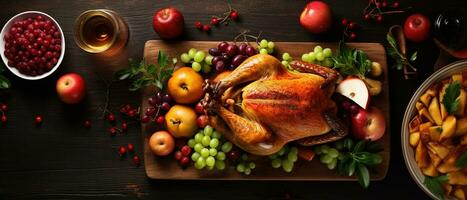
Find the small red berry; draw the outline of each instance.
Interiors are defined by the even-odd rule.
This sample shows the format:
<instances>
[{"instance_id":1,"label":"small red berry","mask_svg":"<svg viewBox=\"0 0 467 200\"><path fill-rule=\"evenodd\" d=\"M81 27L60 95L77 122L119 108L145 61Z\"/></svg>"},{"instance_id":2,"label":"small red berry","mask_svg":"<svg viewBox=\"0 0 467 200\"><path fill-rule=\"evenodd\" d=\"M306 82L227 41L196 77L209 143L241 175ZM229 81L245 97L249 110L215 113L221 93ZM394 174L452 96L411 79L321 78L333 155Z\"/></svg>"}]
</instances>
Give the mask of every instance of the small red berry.
<instances>
[{"instance_id":1,"label":"small red berry","mask_svg":"<svg viewBox=\"0 0 467 200\"><path fill-rule=\"evenodd\" d=\"M35 122L37 126L38 125L41 124L43 120L41 115L37 115L35 118Z\"/></svg>"},{"instance_id":2,"label":"small red berry","mask_svg":"<svg viewBox=\"0 0 467 200\"><path fill-rule=\"evenodd\" d=\"M382 3L382 7L385 8L389 5L388 4L387 1L383 1Z\"/></svg>"},{"instance_id":3,"label":"small red berry","mask_svg":"<svg viewBox=\"0 0 467 200\"><path fill-rule=\"evenodd\" d=\"M370 14L365 14L364 16L364 20L368 21L368 19L369 21L371 17Z\"/></svg>"},{"instance_id":4,"label":"small red berry","mask_svg":"<svg viewBox=\"0 0 467 200\"><path fill-rule=\"evenodd\" d=\"M398 3L397 1L393 3L392 6L394 8L398 8L399 6L399 1Z\"/></svg>"},{"instance_id":5,"label":"small red berry","mask_svg":"<svg viewBox=\"0 0 467 200\"><path fill-rule=\"evenodd\" d=\"M141 121L143 123L148 123L149 122L151 118L149 116L145 115L141 118L140 122Z\"/></svg>"},{"instance_id":6,"label":"small red berry","mask_svg":"<svg viewBox=\"0 0 467 200\"><path fill-rule=\"evenodd\" d=\"M230 13L230 17L233 21L237 21L238 17L238 12L237 11L233 11Z\"/></svg>"},{"instance_id":7,"label":"small red berry","mask_svg":"<svg viewBox=\"0 0 467 200\"><path fill-rule=\"evenodd\" d=\"M128 143L130 144L127 144L127 148L129 152L134 152L134 145L132 143Z\"/></svg>"},{"instance_id":8,"label":"small red berry","mask_svg":"<svg viewBox=\"0 0 467 200\"><path fill-rule=\"evenodd\" d=\"M162 105L162 109L166 111L168 111L170 108L170 104L166 102L163 102Z\"/></svg>"},{"instance_id":9,"label":"small red berry","mask_svg":"<svg viewBox=\"0 0 467 200\"><path fill-rule=\"evenodd\" d=\"M181 166L187 166L189 164L190 160L187 156L183 157L182 157L179 162Z\"/></svg>"},{"instance_id":10,"label":"small red berry","mask_svg":"<svg viewBox=\"0 0 467 200\"><path fill-rule=\"evenodd\" d=\"M183 156L189 156L191 152L191 148L187 145L186 145L181 148L181 152Z\"/></svg>"},{"instance_id":11,"label":"small red berry","mask_svg":"<svg viewBox=\"0 0 467 200\"><path fill-rule=\"evenodd\" d=\"M109 127L109 133L112 135L110 136L115 136L117 132L117 129L115 127L111 127L110 129Z\"/></svg>"},{"instance_id":12,"label":"small red berry","mask_svg":"<svg viewBox=\"0 0 467 200\"><path fill-rule=\"evenodd\" d=\"M89 120L85 120L84 123L84 127L86 128L90 128L91 126L91 122Z\"/></svg>"},{"instance_id":13,"label":"small red berry","mask_svg":"<svg viewBox=\"0 0 467 200\"><path fill-rule=\"evenodd\" d=\"M125 155L127 151L125 147L124 146L120 146L119 148L119 152L120 156L121 156Z\"/></svg>"},{"instance_id":14,"label":"small red berry","mask_svg":"<svg viewBox=\"0 0 467 200\"><path fill-rule=\"evenodd\" d=\"M183 156L181 152L180 151L176 151L174 155L174 157L177 161L181 159Z\"/></svg>"},{"instance_id":15,"label":"small red berry","mask_svg":"<svg viewBox=\"0 0 467 200\"><path fill-rule=\"evenodd\" d=\"M7 116L6 115L2 115L0 119L0 120L2 123L6 123L7 121Z\"/></svg>"},{"instance_id":16,"label":"small red berry","mask_svg":"<svg viewBox=\"0 0 467 200\"><path fill-rule=\"evenodd\" d=\"M133 161L134 165L139 166L140 164L140 158L136 155L133 156Z\"/></svg>"},{"instance_id":17,"label":"small red berry","mask_svg":"<svg viewBox=\"0 0 467 200\"><path fill-rule=\"evenodd\" d=\"M358 37L357 36L356 33L352 32L350 32L350 34L349 39L354 40Z\"/></svg>"},{"instance_id":18,"label":"small red berry","mask_svg":"<svg viewBox=\"0 0 467 200\"><path fill-rule=\"evenodd\" d=\"M341 22L342 26L344 26L344 27L348 25L348 20L345 18L343 18Z\"/></svg>"},{"instance_id":19,"label":"small red berry","mask_svg":"<svg viewBox=\"0 0 467 200\"><path fill-rule=\"evenodd\" d=\"M204 108L201 103L198 103L195 107L195 112L198 114L204 114L205 112Z\"/></svg>"},{"instance_id":20,"label":"small red berry","mask_svg":"<svg viewBox=\"0 0 467 200\"><path fill-rule=\"evenodd\" d=\"M378 22L382 22L383 18L384 17L380 14L376 16L376 21Z\"/></svg>"},{"instance_id":21,"label":"small red berry","mask_svg":"<svg viewBox=\"0 0 467 200\"><path fill-rule=\"evenodd\" d=\"M0 110L4 111L4 112L8 110L8 106L5 104L1 104L0 109Z\"/></svg>"},{"instance_id":22,"label":"small red berry","mask_svg":"<svg viewBox=\"0 0 467 200\"><path fill-rule=\"evenodd\" d=\"M203 27L202 23L198 21L195 22L195 27L198 29L202 29Z\"/></svg>"},{"instance_id":23,"label":"small red berry","mask_svg":"<svg viewBox=\"0 0 467 200\"><path fill-rule=\"evenodd\" d=\"M211 23L210 21L211 24L216 26L217 24L218 26L219 22L218 18L214 17L212 18L211 19Z\"/></svg>"},{"instance_id":24,"label":"small red berry","mask_svg":"<svg viewBox=\"0 0 467 200\"><path fill-rule=\"evenodd\" d=\"M376 7L379 8L381 7L381 2L375 2Z\"/></svg>"},{"instance_id":25,"label":"small red berry","mask_svg":"<svg viewBox=\"0 0 467 200\"><path fill-rule=\"evenodd\" d=\"M160 125L163 125L165 122L165 117L164 116L160 116L156 118L156 123Z\"/></svg>"},{"instance_id":26,"label":"small red berry","mask_svg":"<svg viewBox=\"0 0 467 200\"><path fill-rule=\"evenodd\" d=\"M208 25L203 25L203 31L207 32L211 30L210 26ZM164 101L164 103L165 103L165 102Z\"/></svg>"},{"instance_id":27,"label":"small red berry","mask_svg":"<svg viewBox=\"0 0 467 200\"><path fill-rule=\"evenodd\" d=\"M353 22L350 22L349 25L349 29L353 29L357 28L358 24L357 26L357 23Z\"/></svg>"},{"instance_id":28,"label":"small red berry","mask_svg":"<svg viewBox=\"0 0 467 200\"><path fill-rule=\"evenodd\" d=\"M134 109L132 109L128 111L127 115L130 117L134 117L136 114L136 110Z\"/></svg>"},{"instance_id":29,"label":"small red berry","mask_svg":"<svg viewBox=\"0 0 467 200\"><path fill-rule=\"evenodd\" d=\"M110 115L109 113L107 117L108 121L113 122L115 121L115 115L112 113L110 113Z\"/></svg>"},{"instance_id":30,"label":"small red berry","mask_svg":"<svg viewBox=\"0 0 467 200\"><path fill-rule=\"evenodd\" d=\"M121 127L122 131L126 131L128 128L128 124L126 122L122 122Z\"/></svg>"}]
</instances>

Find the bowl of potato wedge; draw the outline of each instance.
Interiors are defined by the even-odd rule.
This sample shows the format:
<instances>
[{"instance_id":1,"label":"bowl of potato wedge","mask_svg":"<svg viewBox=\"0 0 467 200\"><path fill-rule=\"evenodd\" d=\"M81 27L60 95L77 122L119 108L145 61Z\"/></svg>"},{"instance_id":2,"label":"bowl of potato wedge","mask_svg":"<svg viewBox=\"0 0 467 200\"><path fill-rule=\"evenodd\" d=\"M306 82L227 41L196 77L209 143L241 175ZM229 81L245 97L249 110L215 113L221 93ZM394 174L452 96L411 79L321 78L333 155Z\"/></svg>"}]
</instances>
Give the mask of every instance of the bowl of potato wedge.
<instances>
[{"instance_id":1,"label":"bowl of potato wedge","mask_svg":"<svg viewBox=\"0 0 467 200\"><path fill-rule=\"evenodd\" d=\"M434 199L466 199L467 195L467 95L467 60L463 60L446 66L433 74L420 86L413 96L406 109L402 125L401 135L402 147L405 162L411 175L416 182L428 195Z\"/></svg>"}]
</instances>

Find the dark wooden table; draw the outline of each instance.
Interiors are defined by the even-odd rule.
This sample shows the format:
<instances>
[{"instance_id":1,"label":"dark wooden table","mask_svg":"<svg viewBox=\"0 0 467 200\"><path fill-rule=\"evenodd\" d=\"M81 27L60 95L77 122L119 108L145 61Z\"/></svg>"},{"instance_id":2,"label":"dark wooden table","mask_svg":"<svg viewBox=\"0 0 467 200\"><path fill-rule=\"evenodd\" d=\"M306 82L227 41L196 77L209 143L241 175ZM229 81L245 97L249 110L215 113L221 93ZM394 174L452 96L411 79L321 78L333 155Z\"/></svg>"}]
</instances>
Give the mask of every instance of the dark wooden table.
<instances>
[{"instance_id":1,"label":"dark wooden table","mask_svg":"<svg viewBox=\"0 0 467 200\"><path fill-rule=\"evenodd\" d=\"M231 3L240 13L240 22L215 30L209 35L194 29L194 21L208 22L211 15L221 13L228 7L225 1L154 1L132 0L121 1L109 0L90 1L78 0L70 1L58 0L38 1L16 0L12 1L2 0L0 4L0 26L4 25L9 18L22 11L31 10L43 11L53 16L60 23L66 38L66 55L60 69L52 76L40 81L29 81L21 80L8 73L14 88L0 94L0 102L6 102L10 107L8 124L0 127L0 199L163 199L344 199L386 199L407 198L424 199L429 198L417 186L408 173L401 155L399 131L403 113L412 94L420 83L430 74L439 50L431 41L409 47L420 52L416 64L420 70L420 78L413 80L404 80L400 71L390 70L391 115L392 145L390 170L384 181L372 183L369 189L364 190L355 182L272 182L224 181L154 181L146 178L143 166L136 168L129 158L120 159L115 148L128 143L135 143L137 155L142 155L142 140L139 126L132 124L127 134L111 138L107 132L109 124L99 119L96 109L105 103L106 82L114 71L125 66L128 58L141 59L144 42L151 39L158 39L151 26L153 11L172 4L184 13L186 25L182 40L231 40L241 29L250 29L254 34L263 31L263 36L274 41L320 41L337 42L340 37L339 25L342 16L360 23L357 41L385 43L385 35L390 25L402 23L409 13L421 12L433 19L439 12L454 8L467 8L467 1L450 0L438 1L401 1L403 7L412 6L408 13L389 16L380 24L362 21L361 12L366 5L367 0L327 1L333 9L335 20L334 27L329 33L317 36L310 34L299 26L298 17L306 1L291 0L238 0ZM129 25L130 38L124 55L112 58L95 57L80 50L73 41L72 30L74 19L83 11L97 8L107 8L119 12ZM68 72L76 72L84 75L88 88L87 99L77 106L66 106L58 100L55 90L55 82L59 76ZM111 107L116 108L123 103L140 104L140 93L127 91L127 83L115 83L111 88L110 99ZM34 126L34 117L37 113L43 115L44 123L39 127ZM86 130L81 123L86 119L92 119L92 130Z\"/></svg>"}]
</instances>

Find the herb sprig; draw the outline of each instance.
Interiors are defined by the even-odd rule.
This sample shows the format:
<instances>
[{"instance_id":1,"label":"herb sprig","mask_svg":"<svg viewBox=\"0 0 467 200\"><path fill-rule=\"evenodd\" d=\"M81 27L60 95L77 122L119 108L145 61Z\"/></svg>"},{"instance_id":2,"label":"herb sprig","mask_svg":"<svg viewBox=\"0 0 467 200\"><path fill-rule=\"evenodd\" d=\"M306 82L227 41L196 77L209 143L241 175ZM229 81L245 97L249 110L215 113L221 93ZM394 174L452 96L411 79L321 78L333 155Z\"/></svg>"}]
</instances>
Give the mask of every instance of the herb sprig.
<instances>
[{"instance_id":1,"label":"herb sprig","mask_svg":"<svg viewBox=\"0 0 467 200\"><path fill-rule=\"evenodd\" d=\"M460 156L456 162L456 167L461 168L466 168L467 166L467 151L465 152Z\"/></svg>"},{"instance_id":2,"label":"herb sprig","mask_svg":"<svg viewBox=\"0 0 467 200\"><path fill-rule=\"evenodd\" d=\"M415 67L411 65L409 61L415 61L417 58L417 52L415 52L411 55L409 59L399 51L399 48L397 43L394 37L389 33L387 35L387 40L390 45L390 48L387 48L388 54L391 58L395 60L395 65L392 67L401 70L405 67L403 66L408 66L412 68L413 71L418 71Z\"/></svg>"},{"instance_id":3,"label":"herb sprig","mask_svg":"<svg viewBox=\"0 0 467 200\"><path fill-rule=\"evenodd\" d=\"M444 199L444 190L442 186L443 184L449 180L449 178L446 174L442 176L433 177L425 176L423 184L427 187L427 189L431 191L434 195L441 199Z\"/></svg>"},{"instance_id":4,"label":"herb sprig","mask_svg":"<svg viewBox=\"0 0 467 200\"><path fill-rule=\"evenodd\" d=\"M2 64L0 64L0 89L7 89L11 87L11 82L4 76L1 74L4 72L6 67Z\"/></svg>"},{"instance_id":5,"label":"herb sprig","mask_svg":"<svg viewBox=\"0 0 467 200\"><path fill-rule=\"evenodd\" d=\"M144 59L139 63L134 61L130 59L130 67L119 71L116 74L116 78L119 80L132 79L133 81L129 88L130 91L135 91L141 88L149 86L155 86L161 90L164 89L168 79L170 78L174 70L177 60L175 57L172 61L172 64L169 64L169 59L167 55L163 52L159 51L157 60L157 64L148 64Z\"/></svg>"},{"instance_id":6,"label":"herb sprig","mask_svg":"<svg viewBox=\"0 0 467 200\"><path fill-rule=\"evenodd\" d=\"M453 114L457 111L459 104L459 100L457 99L460 94L460 88L461 90L460 83L457 81L453 81L455 82L450 83L446 89L446 91L443 98L443 104L449 114Z\"/></svg>"},{"instance_id":7,"label":"herb sprig","mask_svg":"<svg viewBox=\"0 0 467 200\"><path fill-rule=\"evenodd\" d=\"M346 45L344 41L341 40L339 43L339 46L336 53L332 58L334 64L334 68L338 70L343 76L353 75L357 76L361 78L365 77L367 73L371 71L371 62L368 58L367 54L360 50L354 48L350 48Z\"/></svg>"},{"instance_id":8,"label":"herb sprig","mask_svg":"<svg viewBox=\"0 0 467 200\"><path fill-rule=\"evenodd\" d=\"M368 168L374 167L382 162L382 157L377 153L382 150L382 146L380 144L370 141L362 140L353 145L353 141L350 139L346 139L344 142L344 146L348 151L343 153L338 159L337 170L337 174L345 174L349 176L356 174L358 180L362 187L367 188L370 183L370 176Z\"/></svg>"}]
</instances>

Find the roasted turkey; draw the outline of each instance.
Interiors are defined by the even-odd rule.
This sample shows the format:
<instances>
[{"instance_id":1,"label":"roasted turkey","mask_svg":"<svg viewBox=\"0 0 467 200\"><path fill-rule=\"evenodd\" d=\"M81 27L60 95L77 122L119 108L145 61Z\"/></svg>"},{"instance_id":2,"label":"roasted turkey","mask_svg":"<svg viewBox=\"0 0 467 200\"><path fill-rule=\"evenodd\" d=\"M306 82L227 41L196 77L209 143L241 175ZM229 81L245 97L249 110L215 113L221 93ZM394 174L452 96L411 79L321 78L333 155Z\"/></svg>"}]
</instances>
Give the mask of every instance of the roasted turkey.
<instances>
[{"instance_id":1,"label":"roasted turkey","mask_svg":"<svg viewBox=\"0 0 467 200\"><path fill-rule=\"evenodd\" d=\"M236 69L228 75L215 83L207 81L205 86L206 94L202 104L208 112L210 125L220 132L235 145L252 154L261 155L269 155L278 151L288 142L295 141L299 144L307 146L334 141L344 137L347 133L347 127L335 117L336 107L331 97L334 91L338 73L333 69L313 64L293 60L289 65L298 72L292 72L288 70L274 56L258 54L247 59Z\"/></svg>"}]
</instances>

